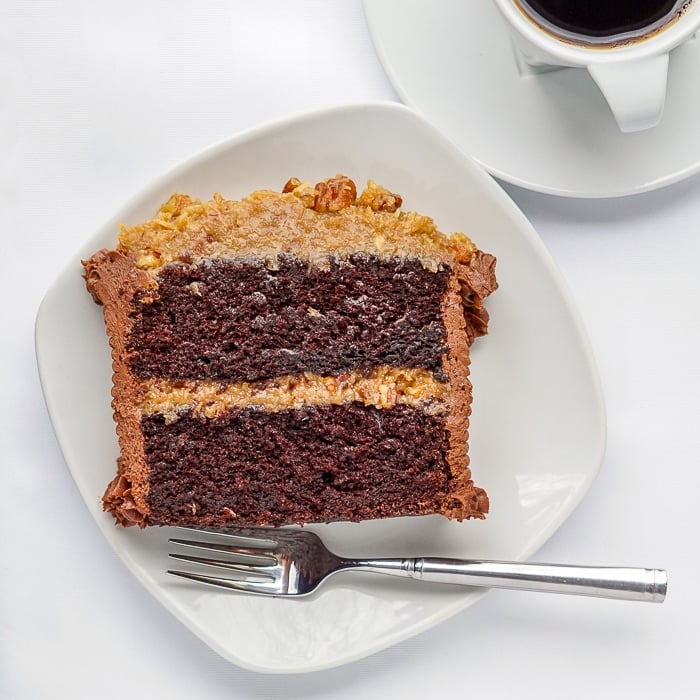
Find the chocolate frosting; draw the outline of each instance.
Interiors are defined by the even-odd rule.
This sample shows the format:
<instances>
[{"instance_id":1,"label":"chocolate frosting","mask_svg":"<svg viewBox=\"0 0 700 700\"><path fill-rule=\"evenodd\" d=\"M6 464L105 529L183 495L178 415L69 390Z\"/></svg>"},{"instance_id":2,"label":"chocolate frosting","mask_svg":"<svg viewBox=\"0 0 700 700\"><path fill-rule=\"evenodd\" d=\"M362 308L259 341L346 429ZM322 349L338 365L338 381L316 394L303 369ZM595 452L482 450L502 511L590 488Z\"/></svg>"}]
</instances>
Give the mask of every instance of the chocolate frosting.
<instances>
[{"instance_id":1,"label":"chocolate frosting","mask_svg":"<svg viewBox=\"0 0 700 700\"><path fill-rule=\"evenodd\" d=\"M138 509L132 497L132 485L125 477L122 473L123 469L119 469L119 472L108 486L103 497L104 509L112 513L119 524L126 527L135 524L143 527L146 523L146 515Z\"/></svg>"},{"instance_id":2,"label":"chocolate frosting","mask_svg":"<svg viewBox=\"0 0 700 700\"><path fill-rule=\"evenodd\" d=\"M143 439L140 422L140 404L142 400L142 389L130 371L127 339L132 323L130 315L132 298L138 293L153 287L153 283L146 272L138 269L132 259L117 251L101 250L83 263L87 288L95 301L104 306L104 318L112 351L113 371L112 405L121 454L118 464L118 474L109 485L103 497L103 508L112 513L118 522L123 525L137 524L142 527L147 524L149 509L147 501L148 483L148 468L144 454Z\"/></svg>"},{"instance_id":3,"label":"chocolate frosting","mask_svg":"<svg viewBox=\"0 0 700 700\"><path fill-rule=\"evenodd\" d=\"M478 250L473 253L468 265L463 268L462 273L462 278L473 294L472 304L481 307L483 300L498 288L498 284L495 275L496 259L493 255Z\"/></svg>"}]
</instances>

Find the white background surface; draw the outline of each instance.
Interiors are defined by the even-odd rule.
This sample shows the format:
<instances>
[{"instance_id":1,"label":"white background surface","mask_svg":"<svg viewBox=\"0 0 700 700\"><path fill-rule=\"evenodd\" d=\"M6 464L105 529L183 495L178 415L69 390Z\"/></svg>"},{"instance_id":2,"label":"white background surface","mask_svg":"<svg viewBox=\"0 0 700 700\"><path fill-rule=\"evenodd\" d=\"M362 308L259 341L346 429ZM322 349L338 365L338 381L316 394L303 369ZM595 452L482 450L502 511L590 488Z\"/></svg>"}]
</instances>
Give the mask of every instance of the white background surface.
<instances>
[{"instance_id":1,"label":"white background surface","mask_svg":"<svg viewBox=\"0 0 700 700\"><path fill-rule=\"evenodd\" d=\"M217 656L164 611L126 570L96 528L63 463L43 405L34 361L33 320L44 291L81 243L138 189L197 149L260 122L318 106L396 98L376 59L358 0L338 2L16 2L0 0L0 177L2 317L5 329L0 366L4 398L0 405L0 476L3 496L0 577L0 698L28 700L48 698L288 698L372 698L454 696L510 697L695 698L700 694L697 670L700 568L697 556L699 472L700 238L700 177L637 197L603 201L568 200L507 188L537 229L572 287L598 360L608 411L608 449L601 473L580 508L538 554L539 560L666 567L670 573L669 596L663 606L496 591L453 619L413 639L353 665L309 675L270 677L240 670Z\"/></svg>"}]
</instances>

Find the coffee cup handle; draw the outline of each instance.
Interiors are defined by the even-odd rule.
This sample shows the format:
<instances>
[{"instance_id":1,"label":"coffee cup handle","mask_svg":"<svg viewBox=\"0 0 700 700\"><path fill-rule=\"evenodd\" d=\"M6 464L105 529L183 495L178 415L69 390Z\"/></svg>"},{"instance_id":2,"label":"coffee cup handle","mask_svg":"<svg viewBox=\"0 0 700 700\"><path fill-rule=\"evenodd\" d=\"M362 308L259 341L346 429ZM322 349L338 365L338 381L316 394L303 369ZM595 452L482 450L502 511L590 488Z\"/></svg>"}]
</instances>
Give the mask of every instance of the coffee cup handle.
<instances>
[{"instance_id":1,"label":"coffee cup handle","mask_svg":"<svg viewBox=\"0 0 700 700\"><path fill-rule=\"evenodd\" d=\"M663 112L665 99L669 57L668 53L648 58L614 63L602 63L586 66L589 73L603 94L611 109L619 127L622 132L640 131L658 125Z\"/></svg>"}]
</instances>

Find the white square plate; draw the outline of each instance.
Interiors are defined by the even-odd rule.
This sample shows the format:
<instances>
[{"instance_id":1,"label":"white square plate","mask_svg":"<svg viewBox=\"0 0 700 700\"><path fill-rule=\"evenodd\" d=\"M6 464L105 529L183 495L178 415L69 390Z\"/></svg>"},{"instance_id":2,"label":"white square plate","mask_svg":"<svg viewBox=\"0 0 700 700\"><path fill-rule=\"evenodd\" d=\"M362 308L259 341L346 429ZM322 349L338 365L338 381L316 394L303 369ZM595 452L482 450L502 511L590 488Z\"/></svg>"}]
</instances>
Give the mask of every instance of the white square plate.
<instances>
[{"instance_id":1,"label":"white square plate","mask_svg":"<svg viewBox=\"0 0 700 700\"><path fill-rule=\"evenodd\" d=\"M491 317L490 335L476 341L473 351L474 408L471 427L471 460L475 482L488 490L492 509L486 521L455 523L436 516L313 526L339 554L384 556L419 555L516 559L528 558L560 526L587 491L600 466L604 448L604 411L597 374L585 334L567 291L546 250L527 220L499 186L413 111L394 103L344 107L298 116L236 136L191 158L140 193L89 240L47 293L36 319L36 348L42 384L52 423L69 469L99 527L129 569L160 602L212 648L236 664L254 670L279 673L309 671L340 665L382 649L440 622L478 600L484 592L465 587L432 585L365 574L339 575L309 599L275 599L225 593L166 576L169 528L119 529L101 507L101 495L114 473L118 449L110 407L111 361L101 311L85 290L80 261L100 248L115 246L118 222L135 223L150 218L174 190L207 199L216 191L234 199L261 188L279 189L290 176L313 181L344 172L361 186L370 178L403 195L405 208L432 215L443 232L464 231L483 249L497 255L500 288L487 302Z\"/></svg>"}]
</instances>

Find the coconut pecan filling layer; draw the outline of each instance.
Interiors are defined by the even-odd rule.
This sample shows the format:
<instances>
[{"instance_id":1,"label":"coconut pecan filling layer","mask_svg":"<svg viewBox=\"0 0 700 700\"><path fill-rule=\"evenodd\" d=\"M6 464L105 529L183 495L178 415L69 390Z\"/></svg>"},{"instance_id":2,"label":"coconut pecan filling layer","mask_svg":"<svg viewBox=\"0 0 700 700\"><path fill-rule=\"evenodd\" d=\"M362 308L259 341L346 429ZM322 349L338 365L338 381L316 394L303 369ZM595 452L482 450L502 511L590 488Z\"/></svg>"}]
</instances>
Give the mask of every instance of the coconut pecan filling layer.
<instances>
[{"instance_id":1,"label":"coconut pecan filling layer","mask_svg":"<svg viewBox=\"0 0 700 700\"><path fill-rule=\"evenodd\" d=\"M152 379L142 383L143 400L140 406L143 414L162 414L167 422L172 422L186 411L192 415L213 419L228 410L251 407L273 412L300 408L307 405L340 405L352 402L384 409L400 404L425 407L426 412L437 414L446 411L444 402L449 395L450 385L436 380L432 374L423 369L380 367L367 373L349 372L336 376L321 376L310 373L280 377L265 383L237 382L226 384L210 380L190 381L173 381L162 379Z\"/></svg>"},{"instance_id":2,"label":"coconut pecan filling layer","mask_svg":"<svg viewBox=\"0 0 700 700\"><path fill-rule=\"evenodd\" d=\"M216 193L210 201L203 201L184 194L173 194L151 220L133 226L123 226L119 235L119 250L132 256L139 268L153 274L169 263L198 261L214 258L257 258L272 263L280 254L289 254L310 262L322 262L330 255L343 259L358 253L385 258L408 256L419 260L428 269L435 270L441 262L458 260L466 263L477 248L462 232L447 236L441 233L432 219L417 213L400 211L401 197L372 182L357 196L354 182L347 177L339 176L313 185L293 179L288 182L283 193L262 190L240 200L229 200Z\"/></svg>"}]
</instances>

